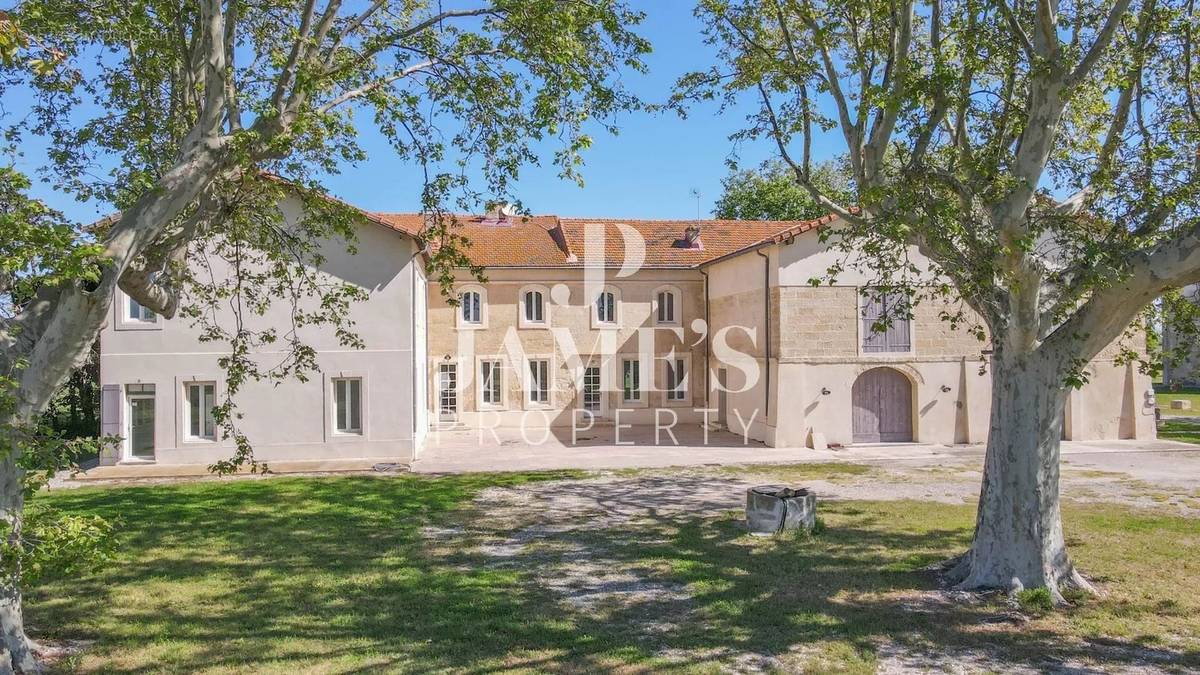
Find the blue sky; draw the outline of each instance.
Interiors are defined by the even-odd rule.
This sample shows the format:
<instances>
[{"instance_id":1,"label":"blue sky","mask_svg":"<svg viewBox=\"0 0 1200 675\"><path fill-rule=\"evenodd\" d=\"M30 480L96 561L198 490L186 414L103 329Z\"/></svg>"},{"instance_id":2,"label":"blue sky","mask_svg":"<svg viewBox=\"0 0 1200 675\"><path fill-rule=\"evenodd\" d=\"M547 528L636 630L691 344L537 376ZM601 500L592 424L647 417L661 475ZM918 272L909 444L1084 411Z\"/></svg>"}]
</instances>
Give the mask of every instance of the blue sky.
<instances>
[{"instance_id":1,"label":"blue sky","mask_svg":"<svg viewBox=\"0 0 1200 675\"><path fill-rule=\"evenodd\" d=\"M621 131L618 137L596 128L594 146L586 153L585 188L559 178L553 165L525 167L517 192L524 205L534 213L573 216L605 216L631 218L695 218L698 204L691 190L699 190L701 216L709 217L727 171L726 161L735 147L727 137L742 126L748 107L719 114L716 103L695 107L686 120L672 113L622 115L617 121ZM693 15L694 0L644 0L641 4L648 18L638 31L652 42L654 51L647 59L648 74L625 73L624 78L631 89L648 102L664 102L679 74L713 64L713 49L703 44L700 23ZM365 129L364 144L371 158L327 179L326 184L333 194L365 209L380 211L413 211L419 208L420 174L418 168L397 159L386 144ZM36 194L77 222L91 222L105 209L92 205L80 204L43 183L36 188ZM750 166L774 155L772 145L763 142L738 148L741 165ZM31 175L40 158L32 145L24 148L27 156L18 164ZM815 156L818 160L830 155L817 146Z\"/></svg>"}]
</instances>

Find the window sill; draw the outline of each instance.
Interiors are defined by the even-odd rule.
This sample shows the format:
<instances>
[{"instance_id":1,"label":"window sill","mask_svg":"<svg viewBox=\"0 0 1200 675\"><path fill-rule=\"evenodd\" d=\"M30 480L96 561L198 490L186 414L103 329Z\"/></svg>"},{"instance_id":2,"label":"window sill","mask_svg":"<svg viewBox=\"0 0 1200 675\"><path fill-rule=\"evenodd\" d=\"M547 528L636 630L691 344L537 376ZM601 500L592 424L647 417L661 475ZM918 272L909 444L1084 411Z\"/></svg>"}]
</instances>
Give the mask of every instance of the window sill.
<instances>
[{"instance_id":1,"label":"window sill","mask_svg":"<svg viewBox=\"0 0 1200 675\"><path fill-rule=\"evenodd\" d=\"M648 403L643 400L621 400L621 407L628 408L644 408L648 407Z\"/></svg>"},{"instance_id":2,"label":"window sill","mask_svg":"<svg viewBox=\"0 0 1200 675\"><path fill-rule=\"evenodd\" d=\"M184 437L181 442L186 445L214 445L218 442L216 438L190 437Z\"/></svg>"},{"instance_id":3,"label":"window sill","mask_svg":"<svg viewBox=\"0 0 1200 675\"><path fill-rule=\"evenodd\" d=\"M550 323L542 322L540 323L519 323L518 329L525 330L548 330L551 328Z\"/></svg>"},{"instance_id":4,"label":"window sill","mask_svg":"<svg viewBox=\"0 0 1200 675\"><path fill-rule=\"evenodd\" d=\"M121 321L113 328L118 331L151 331L162 330L162 322L156 322Z\"/></svg>"},{"instance_id":5,"label":"window sill","mask_svg":"<svg viewBox=\"0 0 1200 675\"><path fill-rule=\"evenodd\" d=\"M619 330L621 326L617 323L599 322L593 322L592 329L597 330Z\"/></svg>"},{"instance_id":6,"label":"window sill","mask_svg":"<svg viewBox=\"0 0 1200 675\"><path fill-rule=\"evenodd\" d=\"M461 323L456 325L456 330L483 330L487 328L487 325L482 323L477 324L471 323Z\"/></svg>"}]
</instances>

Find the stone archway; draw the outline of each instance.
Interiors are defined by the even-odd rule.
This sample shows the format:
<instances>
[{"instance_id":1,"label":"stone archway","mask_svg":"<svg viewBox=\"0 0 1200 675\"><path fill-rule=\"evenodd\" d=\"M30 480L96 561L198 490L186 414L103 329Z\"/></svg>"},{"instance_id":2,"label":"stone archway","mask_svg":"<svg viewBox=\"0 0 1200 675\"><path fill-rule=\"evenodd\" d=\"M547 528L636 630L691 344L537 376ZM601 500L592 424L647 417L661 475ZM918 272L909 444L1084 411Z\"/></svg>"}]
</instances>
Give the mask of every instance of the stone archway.
<instances>
[{"instance_id":1,"label":"stone archway","mask_svg":"<svg viewBox=\"0 0 1200 675\"><path fill-rule=\"evenodd\" d=\"M861 373L854 383L852 389L852 430L854 443L909 442L913 441L913 387L911 381L900 371L887 367L876 367Z\"/></svg>"}]
</instances>

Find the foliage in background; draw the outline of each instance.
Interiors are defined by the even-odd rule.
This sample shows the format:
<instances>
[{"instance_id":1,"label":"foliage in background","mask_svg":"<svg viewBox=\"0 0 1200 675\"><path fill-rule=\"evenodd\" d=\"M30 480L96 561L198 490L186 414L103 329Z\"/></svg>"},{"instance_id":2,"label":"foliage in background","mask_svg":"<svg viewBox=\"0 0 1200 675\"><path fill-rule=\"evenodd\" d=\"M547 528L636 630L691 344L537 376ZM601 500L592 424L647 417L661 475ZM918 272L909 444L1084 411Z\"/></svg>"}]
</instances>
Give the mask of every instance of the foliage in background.
<instances>
[{"instance_id":1,"label":"foliage in background","mask_svg":"<svg viewBox=\"0 0 1200 675\"><path fill-rule=\"evenodd\" d=\"M770 160L755 169L733 169L722 181L722 195L717 201L713 213L714 217L722 219L771 220L806 220L819 218L830 213L829 209L818 203L807 189L798 184L789 166L779 160ZM813 168L813 181L824 192L831 195L841 203L854 204L852 179L844 160L834 160L820 163Z\"/></svg>"}]
</instances>

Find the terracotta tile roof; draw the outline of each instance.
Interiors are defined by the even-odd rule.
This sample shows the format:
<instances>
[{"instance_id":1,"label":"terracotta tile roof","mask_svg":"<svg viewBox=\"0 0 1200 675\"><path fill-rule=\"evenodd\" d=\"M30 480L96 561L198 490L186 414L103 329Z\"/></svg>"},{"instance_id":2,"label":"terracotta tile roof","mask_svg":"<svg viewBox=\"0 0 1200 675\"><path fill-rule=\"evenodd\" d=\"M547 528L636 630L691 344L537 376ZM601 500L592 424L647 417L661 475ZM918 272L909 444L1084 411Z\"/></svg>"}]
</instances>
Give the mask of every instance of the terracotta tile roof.
<instances>
[{"instance_id":1,"label":"terracotta tile roof","mask_svg":"<svg viewBox=\"0 0 1200 675\"><path fill-rule=\"evenodd\" d=\"M389 228L415 237L420 235L424 228L424 215L417 213L376 213L363 211L367 217Z\"/></svg>"},{"instance_id":2,"label":"terracotta tile roof","mask_svg":"<svg viewBox=\"0 0 1200 675\"><path fill-rule=\"evenodd\" d=\"M598 225L604 227L606 264L619 265L635 251L626 251L626 240L637 238L625 236L628 231L636 232L644 243L644 265L660 267L693 267L757 243L799 223L788 221L684 220L643 220L600 218L563 218L562 222L571 248L582 258L589 226ZM696 224L700 226L700 248L688 248L683 241L687 228Z\"/></svg>"},{"instance_id":3,"label":"terracotta tile roof","mask_svg":"<svg viewBox=\"0 0 1200 675\"><path fill-rule=\"evenodd\" d=\"M557 216L517 216L506 222L499 222L478 216L454 215L457 222L455 232L469 240L468 255L475 264L487 267L526 267L570 265L576 263L569 252ZM389 213L372 214L393 228L406 232L419 232L425 223L422 214Z\"/></svg>"},{"instance_id":4,"label":"terracotta tile roof","mask_svg":"<svg viewBox=\"0 0 1200 675\"><path fill-rule=\"evenodd\" d=\"M644 267L691 268L761 246L782 241L833 222L834 215L807 221L709 220L653 220L598 218L562 218L550 215L515 217L505 224L477 216L457 215L457 232L472 242L467 252L473 263L487 267L583 266L589 226L599 226L604 236L605 265L620 266L634 250L626 251L626 239L637 241L637 234L644 243ZM424 216L413 213L369 213L370 217L391 228L417 237L423 228ZM683 241L686 229L695 224L700 225L699 248L688 248Z\"/></svg>"}]
</instances>

